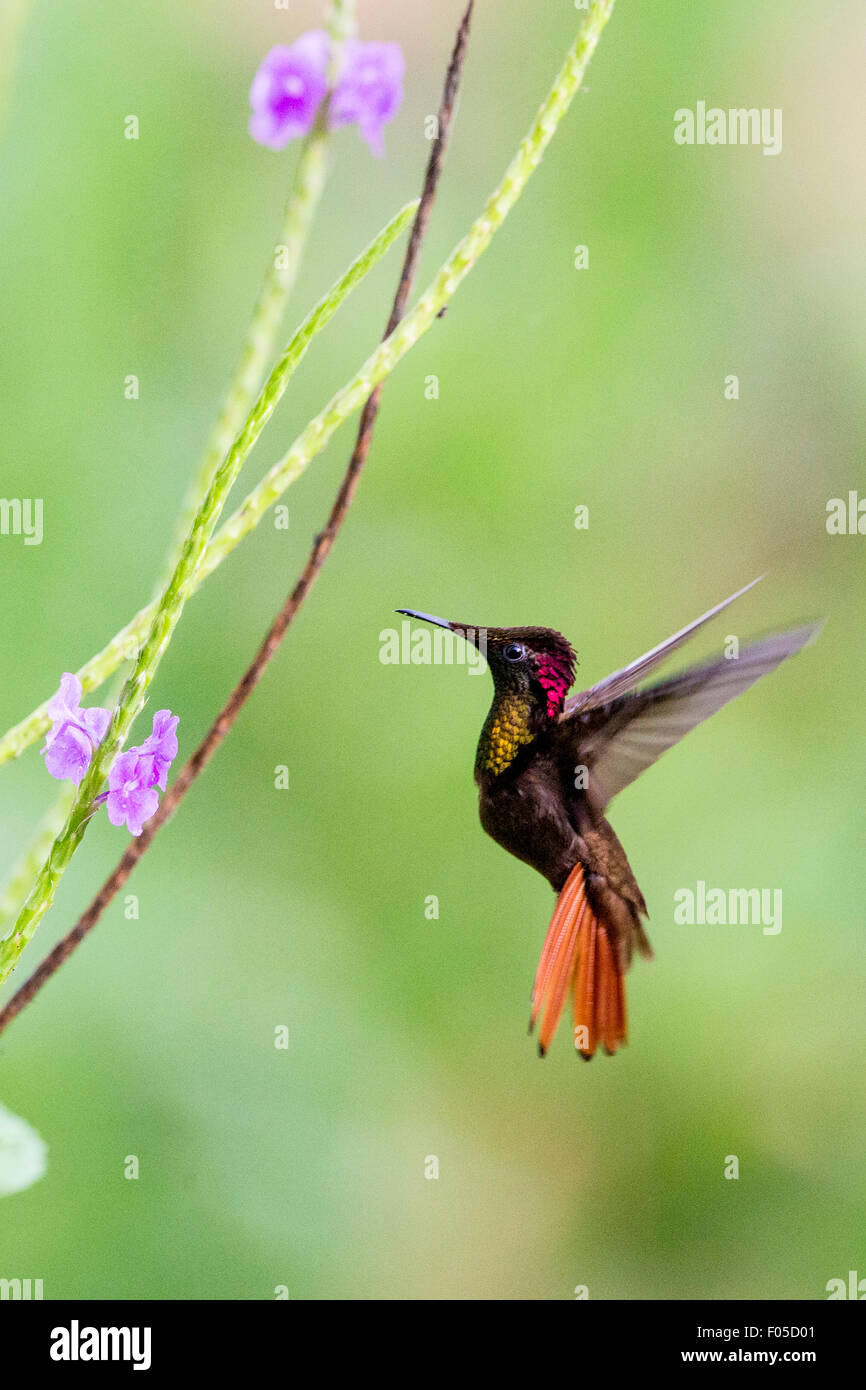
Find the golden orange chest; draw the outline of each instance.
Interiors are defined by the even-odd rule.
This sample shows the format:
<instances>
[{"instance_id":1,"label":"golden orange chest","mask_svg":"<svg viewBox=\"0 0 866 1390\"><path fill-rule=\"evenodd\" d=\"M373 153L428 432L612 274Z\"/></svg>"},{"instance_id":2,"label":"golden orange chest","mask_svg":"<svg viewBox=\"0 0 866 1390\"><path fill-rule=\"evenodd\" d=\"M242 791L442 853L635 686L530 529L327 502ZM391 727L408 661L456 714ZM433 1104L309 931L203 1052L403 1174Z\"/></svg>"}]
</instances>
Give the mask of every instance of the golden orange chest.
<instances>
[{"instance_id":1,"label":"golden orange chest","mask_svg":"<svg viewBox=\"0 0 866 1390\"><path fill-rule=\"evenodd\" d=\"M513 762L520 748L533 741L532 722L531 717L533 706L531 698L517 694L506 694L493 706L484 725L478 747L475 770L499 775Z\"/></svg>"}]
</instances>

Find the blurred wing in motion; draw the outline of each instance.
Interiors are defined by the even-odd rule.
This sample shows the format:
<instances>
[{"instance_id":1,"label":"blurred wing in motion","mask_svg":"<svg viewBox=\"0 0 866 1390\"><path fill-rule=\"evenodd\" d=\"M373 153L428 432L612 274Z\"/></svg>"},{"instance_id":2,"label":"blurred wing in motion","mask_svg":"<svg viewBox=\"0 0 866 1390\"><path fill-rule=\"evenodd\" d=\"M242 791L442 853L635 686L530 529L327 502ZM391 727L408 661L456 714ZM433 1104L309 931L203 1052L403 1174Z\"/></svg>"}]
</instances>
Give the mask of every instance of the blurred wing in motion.
<instances>
[{"instance_id":1,"label":"blurred wing in motion","mask_svg":"<svg viewBox=\"0 0 866 1390\"><path fill-rule=\"evenodd\" d=\"M683 736L815 638L823 624L815 623L767 637L745 648L737 658L715 659L647 689L620 695L599 708L594 700L569 714L567 706L559 725L560 737L569 738L569 757L588 768L588 797L597 813ZM680 633L665 646L666 652L681 637ZM610 679L615 682L625 675L625 671ZM603 681L594 691L607 686ZM625 670L630 673L638 663Z\"/></svg>"},{"instance_id":2,"label":"blurred wing in motion","mask_svg":"<svg viewBox=\"0 0 866 1390\"><path fill-rule=\"evenodd\" d=\"M615 672L597 684L567 700L564 707L564 715L603 706L635 687L678 648L699 631L703 626L758 583L764 576L760 576L748 584L627 666Z\"/></svg>"}]
</instances>

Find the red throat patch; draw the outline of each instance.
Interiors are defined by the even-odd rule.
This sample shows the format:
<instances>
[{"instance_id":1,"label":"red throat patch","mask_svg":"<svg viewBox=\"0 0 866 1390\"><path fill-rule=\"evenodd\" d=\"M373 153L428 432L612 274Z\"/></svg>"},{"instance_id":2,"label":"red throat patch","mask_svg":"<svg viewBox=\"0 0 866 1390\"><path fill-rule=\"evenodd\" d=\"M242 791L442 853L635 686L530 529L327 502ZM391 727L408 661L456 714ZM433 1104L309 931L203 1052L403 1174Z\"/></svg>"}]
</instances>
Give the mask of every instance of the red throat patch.
<instances>
[{"instance_id":1,"label":"red throat patch","mask_svg":"<svg viewBox=\"0 0 866 1390\"><path fill-rule=\"evenodd\" d=\"M573 681L573 672L562 667L552 655L544 654L540 660L536 675L536 679L545 692L547 703L546 714L550 719L559 714L566 695Z\"/></svg>"}]
</instances>

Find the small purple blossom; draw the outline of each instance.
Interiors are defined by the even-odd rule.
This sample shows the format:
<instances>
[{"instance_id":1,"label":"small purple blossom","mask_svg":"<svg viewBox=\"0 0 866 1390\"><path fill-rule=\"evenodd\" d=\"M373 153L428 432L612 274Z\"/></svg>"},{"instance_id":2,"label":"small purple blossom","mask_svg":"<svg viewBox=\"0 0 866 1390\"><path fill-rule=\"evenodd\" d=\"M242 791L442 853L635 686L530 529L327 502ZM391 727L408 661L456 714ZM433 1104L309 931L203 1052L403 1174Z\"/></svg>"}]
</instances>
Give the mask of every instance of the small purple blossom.
<instances>
[{"instance_id":1,"label":"small purple blossom","mask_svg":"<svg viewBox=\"0 0 866 1390\"><path fill-rule=\"evenodd\" d=\"M328 91L329 40L324 31L308 32L290 46L276 46L264 58L254 78L250 93L252 112L249 129L254 140L277 151L311 130L320 106ZM404 58L398 43L349 41L344 45L342 70L329 99L328 124L332 129L356 122L365 141L376 155L384 154L383 129L399 109L403 94Z\"/></svg>"},{"instance_id":2,"label":"small purple blossom","mask_svg":"<svg viewBox=\"0 0 866 1390\"><path fill-rule=\"evenodd\" d=\"M59 692L48 704L47 708L52 724L41 752L45 757L46 770L57 780L70 780L76 785L80 784L90 764L95 748L103 741L111 720L111 711L96 707L85 710L79 706L83 688L77 677L69 672L62 675Z\"/></svg>"},{"instance_id":3,"label":"small purple blossom","mask_svg":"<svg viewBox=\"0 0 866 1390\"><path fill-rule=\"evenodd\" d=\"M155 784L165 791L169 768L178 751L178 743L176 732L179 721L179 716L172 716L170 710L161 710L154 715L153 732L140 747L139 751L142 757L152 757L155 774Z\"/></svg>"},{"instance_id":4,"label":"small purple blossom","mask_svg":"<svg viewBox=\"0 0 866 1390\"><path fill-rule=\"evenodd\" d=\"M155 713L152 733L141 746L134 747L118 756L109 773L109 790L98 799L105 800L109 821L116 826L126 824L131 834L137 836L141 834L144 823L156 812L159 802L158 788L165 789L170 765L177 753L178 745L175 731L180 720L167 709Z\"/></svg>"},{"instance_id":5,"label":"small purple blossom","mask_svg":"<svg viewBox=\"0 0 866 1390\"><path fill-rule=\"evenodd\" d=\"M325 31L310 31L290 46L279 46L271 49L262 62L254 78L250 92L252 114L249 127L251 136L259 143L276 150L282 149L293 139L307 134L312 127L319 107L328 90L327 74L329 43Z\"/></svg>"},{"instance_id":6,"label":"small purple blossom","mask_svg":"<svg viewBox=\"0 0 866 1390\"><path fill-rule=\"evenodd\" d=\"M109 790L105 798L108 817L112 825L121 826L126 823L131 834L137 836L141 834L143 825L157 810L159 798L154 782L154 764L151 758L141 759L139 748L133 748L118 756L109 773Z\"/></svg>"},{"instance_id":7,"label":"small purple blossom","mask_svg":"<svg viewBox=\"0 0 866 1390\"><path fill-rule=\"evenodd\" d=\"M383 128L397 112L402 101L402 81L405 67L401 47L394 43L351 41L346 44L343 69L332 95L329 110L329 124L333 128L357 122L361 134L375 155L384 155Z\"/></svg>"},{"instance_id":8,"label":"small purple blossom","mask_svg":"<svg viewBox=\"0 0 866 1390\"><path fill-rule=\"evenodd\" d=\"M108 774L108 790L95 798L96 803L106 802L109 819L116 827L125 824L136 837L159 806L159 789L165 790L170 766L178 751L176 732L180 718L163 709L154 715L152 732L141 746L132 748L116 758ZM46 706L52 722L42 751L48 772L59 780L69 779L78 786L89 768L95 749L104 739L111 721L111 710L99 708L81 709L82 686L75 674L63 673L59 691Z\"/></svg>"}]
</instances>

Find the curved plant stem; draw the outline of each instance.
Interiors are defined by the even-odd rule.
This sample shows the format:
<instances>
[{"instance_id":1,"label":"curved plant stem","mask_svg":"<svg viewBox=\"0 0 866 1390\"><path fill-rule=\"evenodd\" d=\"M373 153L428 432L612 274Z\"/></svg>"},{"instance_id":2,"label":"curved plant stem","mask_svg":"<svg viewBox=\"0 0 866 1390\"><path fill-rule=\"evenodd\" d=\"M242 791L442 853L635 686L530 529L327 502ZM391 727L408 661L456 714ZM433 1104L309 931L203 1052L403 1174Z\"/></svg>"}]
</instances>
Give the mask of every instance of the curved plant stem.
<instances>
[{"instance_id":1,"label":"curved plant stem","mask_svg":"<svg viewBox=\"0 0 866 1390\"><path fill-rule=\"evenodd\" d=\"M279 236L267 266L230 384L196 475L190 485L180 513L167 559L166 578L173 570L194 517L218 467L235 438L263 382L274 351L276 339L289 298L296 284L299 268L326 179L329 138L326 119L323 113L301 145ZM355 0L332 0L325 20L331 43L331 73L337 75L343 43L356 34Z\"/></svg>"},{"instance_id":2,"label":"curved plant stem","mask_svg":"<svg viewBox=\"0 0 866 1390\"><path fill-rule=\"evenodd\" d=\"M545 102L487 205L410 313L303 431L211 541L193 583L196 589L257 524L285 490L323 449L336 430L361 407L375 386L384 380L432 324L483 253L522 192L574 96L613 7L614 0L595 0ZM85 692L101 684L122 661L135 654L153 618L154 604L140 611L104 648L77 672ZM47 701L0 738L0 764L16 756L48 728Z\"/></svg>"},{"instance_id":3,"label":"curved plant stem","mask_svg":"<svg viewBox=\"0 0 866 1390\"><path fill-rule=\"evenodd\" d=\"M274 353L277 335L299 272L300 265L326 180L329 138L326 122L322 117L301 145L278 239L272 251L226 396L213 426L199 467L187 490L167 554L160 590L169 578L179 558L183 542L218 467L235 438L260 388ZM69 812L71 797L64 791L8 875L7 884L0 899L0 932L20 907L38 865ZM22 27L27 0L4 0L0 0L0 123L15 52L14 40ZM333 0L328 9L326 24L331 42L331 71L336 77L343 43L356 34L355 0Z\"/></svg>"},{"instance_id":4,"label":"curved plant stem","mask_svg":"<svg viewBox=\"0 0 866 1390\"><path fill-rule=\"evenodd\" d=\"M167 575L174 568L194 517L217 469L236 436L261 385L273 354L275 339L284 315L286 304L296 281L302 254L324 186L328 137L325 128L318 123L301 148L280 236L265 274L226 397L212 431L198 471L190 485L179 515L167 562Z\"/></svg>"},{"instance_id":5,"label":"curved plant stem","mask_svg":"<svg viewBox=\"0 0 866 1390\"><path fill-rule=\"evenodd\" d=\"M154 816L147 822L140 837L131 840L119 862L80 919L0 1011L0 1033L5 1028L71 954L124 885L135 866L223 741L274 655L326 559L344 521L369 451L381 393L380 385L365 404L352 456L323 531L317 536L304 569L252 661L198 748L176 777ZM457 35L447 72L439 115L439 131L426 170L424 184L386 331L387 337L404 313L439 182L468 38L474 0L470 0Z\"/></svg>"},{"instance_id":6,"label":"curved plant stem","mask_svg":"<svg viewBox=\"0 0 866 1390\"><path fill-rule=\"evenodd\" d=\"M74 790L71 786L64 788L39 825L33 837L6 878L0 900L0 932L17 915L31 888L35 877L53 842L65 823L74 799Z\"/></svg>"},{"instance_id":7,"label":"curved plant stem","mask_svg":"<svg viewBox=\"0 0 866 1390\"><path fill-rule=\"evenodd\" d=\"M355 0L330 0L326 21L329 33L335 43L342 43L357 36L357 20Z\"/></svg>"},{"instance_id":8,"label":"curved plant stem","mask_svg":"<svg viewBox=\"0 0 866 1390\"><path fill-rule=\"evenodd\" d=\"M81 841L94 808L94 800L145 701L147 692L182 612L203 555L229 491L245 459L279 401L293 373L316 333L321 330L351 291L384 254L415 213L418 202L409 203L359 257L301 325L269 377L238 436L216 474L196 516L174 572L157 604L149 631L116 708L107 735L95 752L67 819L50 848L29 895L7 937L0 942L0 984L5 980L54 898L59 881Z\"/></svg>"}]
</instances>

